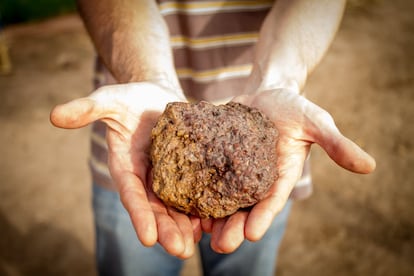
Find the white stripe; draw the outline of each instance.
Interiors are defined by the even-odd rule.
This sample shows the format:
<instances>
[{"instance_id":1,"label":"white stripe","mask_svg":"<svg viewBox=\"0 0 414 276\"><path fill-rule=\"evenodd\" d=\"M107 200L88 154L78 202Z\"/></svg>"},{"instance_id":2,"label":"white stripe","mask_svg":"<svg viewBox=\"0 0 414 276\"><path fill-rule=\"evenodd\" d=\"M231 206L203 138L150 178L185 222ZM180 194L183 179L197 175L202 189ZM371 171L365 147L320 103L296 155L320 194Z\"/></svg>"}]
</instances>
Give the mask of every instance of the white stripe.
<instances>
[{"instance_id":1,"label":"white stripe","mask_svg":"<svg viewBox=\"0 0 414 276\"><path fill-rule=\"evenodd\" d=\"M201 44L193 43L190 41L173 41L172 40L171 45L173 49L177 49L186 47L192 49L199 49L197 50L204 49L215 48L227 46L228 47L234 46L238 46L248 44L256 43L258 39L257 37L251 37L253 38L248 38L233 40L226 40L218 41L206 42Z\"/></svg>"},{"instance_id":2,"label":"white stripe","mask_svg":"<svg viewBox=\"0 0 414 276\"><path fill-rule=\"evenodd\" d=\"M256 11L271 8L273 3L263 3L255 5L254 6L250 5L244 6L245 5L225 6L220 6L202 7L198 8L172 7L165 7L169 2L159 5L160 9L160 13L164 16L172 14L180 13L182 14L191 15L210 14L220 12L229 12L252 11ZM190 5L195 2L189 2Z\"/></svg>"},{"instance_id":3,"label":"white stripe","mask_svg":"<svg viewBox=\"0 0 414 276\"><path fill-rule=\"evenodd\" d=\"M98 160L93 156L91 156L90 159L90 164L93 170L94 170L98 172L103 175L108 176L106 177L111 177L110 174L107 164Z\"/></svg>"},{"instance_id":4,"label":"white stripe","mask_svg":"<svg viewBox=\"0 0 414 276\"><path fill-rule=\"evenodd\" d=\"M196 82L203 83L219 80L223 80L235 78L246 77L250 75L251 69L252 68L249 68L242 71L238 71L232 72L233 71L227 72L222 72L216 75L204 76L196 76L195 74L191 73L181 73L178 75L179 79L183 79L183 80L187 79L191 79Z\"/></svg>"},{"instance_id":5,"label":"white stripe","mask_svg":"<svg viewBox=\"0 0 414 276\"><path fill-rule=\"evenodd\" d=\"M94 132L92 132L91 137L92 142L96 143L97 144L103 148L107 150L108 150L107 142L106 141L105 137L103 137L98 134Z\"/></svg>"},{"instance_id":6,"label":"white stripe","mask_svg":"<svg viewBox=\"0 0 414 276\"><path fill-rule=\"evenodd\" d=\"M310 175L306 175L308 176L303 177L296 183L295 187L301 187L310 185L312 181L312 179Z\"/></svg>"}]
</instances>

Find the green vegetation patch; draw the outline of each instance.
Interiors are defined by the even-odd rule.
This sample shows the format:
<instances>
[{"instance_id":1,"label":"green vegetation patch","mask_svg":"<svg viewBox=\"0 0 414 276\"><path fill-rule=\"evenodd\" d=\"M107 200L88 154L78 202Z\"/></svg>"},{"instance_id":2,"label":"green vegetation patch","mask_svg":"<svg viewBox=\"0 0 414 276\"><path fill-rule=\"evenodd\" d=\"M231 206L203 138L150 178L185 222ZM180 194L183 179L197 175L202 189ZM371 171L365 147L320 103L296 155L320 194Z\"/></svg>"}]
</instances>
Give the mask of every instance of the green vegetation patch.
<instances>
[{"instance_id":1,"label":"green vegetation patch","mask_svg":"<svg viewBox=\"0 0 414 276\"><path fill-rule=\"evenodd\" d=\"M29 21L33 21L38 20L45 18L72 12L76 10L76 5L75 0L0 0L0 22L2 26L6 25Z\"/></svg>"}]
</instances>

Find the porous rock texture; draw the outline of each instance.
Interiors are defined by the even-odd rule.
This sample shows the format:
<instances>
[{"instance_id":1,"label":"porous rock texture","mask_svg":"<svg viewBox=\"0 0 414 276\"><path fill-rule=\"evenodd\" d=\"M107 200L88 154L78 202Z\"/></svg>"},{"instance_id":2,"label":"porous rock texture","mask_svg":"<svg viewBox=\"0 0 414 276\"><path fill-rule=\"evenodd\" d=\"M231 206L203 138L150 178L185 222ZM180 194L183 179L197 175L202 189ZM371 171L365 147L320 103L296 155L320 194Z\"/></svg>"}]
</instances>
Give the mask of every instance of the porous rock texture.
<instances>
[{"instance_id":1,"label":"porous rock texture","mask_svg":"<svg viewBox=\"0 0 414 276\"><path fill-rule=\"evenodd\" d=\"M211 217L219 218L231 215L239 209L254 205L265 196L271 185L275 183L277 176L276 164L277 160L276 147L278 132L274 125L269 119L256 109L238 103L232 102L225 105L216 106L204 101L194 104L179 102L169 103L152 131L152 137L151 158L153 166L153 189L156 195L167 205L174 207L183 212L205 218Z\"/></svg>"}]
</instances>

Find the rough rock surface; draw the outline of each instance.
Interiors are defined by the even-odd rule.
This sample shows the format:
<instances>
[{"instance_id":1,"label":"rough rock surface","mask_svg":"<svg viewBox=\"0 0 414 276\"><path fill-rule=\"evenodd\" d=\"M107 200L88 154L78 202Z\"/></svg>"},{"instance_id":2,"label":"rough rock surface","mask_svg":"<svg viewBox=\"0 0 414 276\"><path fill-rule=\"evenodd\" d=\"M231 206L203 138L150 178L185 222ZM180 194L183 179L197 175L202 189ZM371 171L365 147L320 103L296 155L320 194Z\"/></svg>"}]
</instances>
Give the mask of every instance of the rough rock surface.
<instances>
[{"instance_id":1,"label":"rough rock surface","mask_svg":"<svg viewBox=\"0 0 414 276\"><path fill-rule=\"evenodd\" d=\"M257 110L238 103L230 103L218 106L203 101L196 104L182 103L169 103L152 132L152 142L151 157L153 165L153 189L157 196L167 204L187 213L205 218L210 217L218 218L227 216L235 212L240 208L252 206L264 197L269 188L277 180L276 161L276 144L278 136L278 132L271 121Z\"/></svg>"}]
</instances>

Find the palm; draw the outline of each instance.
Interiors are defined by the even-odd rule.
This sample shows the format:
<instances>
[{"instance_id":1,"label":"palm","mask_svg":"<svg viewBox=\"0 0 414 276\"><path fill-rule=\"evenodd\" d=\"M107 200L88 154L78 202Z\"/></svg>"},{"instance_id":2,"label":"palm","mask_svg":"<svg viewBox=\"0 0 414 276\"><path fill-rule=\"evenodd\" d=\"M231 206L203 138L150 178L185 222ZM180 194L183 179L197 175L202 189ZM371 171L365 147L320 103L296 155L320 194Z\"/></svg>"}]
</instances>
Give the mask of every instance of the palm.
<instances>
[{"instance_id":1,"label":"palm","mask_svg":"<svg viewBox=\"0 0 414 276\"><path fill-rule=\"evenodd\" d=\"M109 169L118 189L123 203L130 216L138 237L144 245L151 246L158 241L170 254L185 258L191 255L194 250L193 224L196 225L196 221L167 207L158 200L150 187L150 163L148 154L150 145L150 132L156 121L168 102L184 100L175 94L157 85L146 83L118 85L104 87L98 90L89 97L80 99L58 107L52 112L51 119L54 124L60 127L71 128L81 127L97 120L105 122L108 126L107 137L109 156L108 161ZM195 230L196 239L201 234Z\"/></svg>"},{"instance_id":2,"label":"palm","mask_svg":"<svg viewBox=\"0 0 414 276\"><path fill-rule=\"evenodd\" d=\"M212 247L219 252L226 253L234 251L245 238L253 241L258 240L262 237L270 225L274 217L284 206L295 184L300 178L304 162L313 143L319 144L335 162L346 169L359 173L369 173L375 168L375 161L354 143L342 135L337 129L331 116L324 110L302 97L293 92L286 89L279 89L256 94L239 96L232 100L249 106L258 108L272 120L279 131L279 138L276 149L278 156L277 168L279 175L277 182L272 186L266 198L257 204L249 213L239 212L225 219L202 221L203 229L212 233Z\"/></svg>"},{"instance_id":3,"label":"palm","mask_svg":"<svg viewBox=\"0 0 414 276\"><path fill-rule=\"evenodd\" d=\"M168 208L156 198L151 188L149 153L151 129L168 102L184 100L182 98L160 86L148 83L108 86L100 89L87 98L83 98L55 108L51 114L51 120L57 126L67 128L79 128L97 120L104 121L108 127L107 137L109 154L109 169L117 185L122 201L130 216L139 238L144 245L151 246L158 241L170 254L185 258L194 253L194 242L200 238L201 230L198 219L192 218ZM201 227L206 231L212 233L212 247L218 252L228 253L234 251L244 239L257 240L261 238L271 223L274 217L283 207L294 185L301 175L303 163L313 142L322 146L333 160L343 167L355 172L366 173L372 171L375 166L374 160L352 142L340 134L328 113L295 93L284 89L237 97L233 100L257 108L266 114L275 124L279 131L279 140L277 146L279 179L271 188L266 198L260 202L249 212L238 212L224 219L201 221Z\"/></svg>"}]
</instances>

